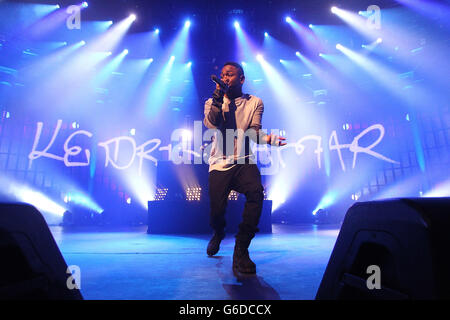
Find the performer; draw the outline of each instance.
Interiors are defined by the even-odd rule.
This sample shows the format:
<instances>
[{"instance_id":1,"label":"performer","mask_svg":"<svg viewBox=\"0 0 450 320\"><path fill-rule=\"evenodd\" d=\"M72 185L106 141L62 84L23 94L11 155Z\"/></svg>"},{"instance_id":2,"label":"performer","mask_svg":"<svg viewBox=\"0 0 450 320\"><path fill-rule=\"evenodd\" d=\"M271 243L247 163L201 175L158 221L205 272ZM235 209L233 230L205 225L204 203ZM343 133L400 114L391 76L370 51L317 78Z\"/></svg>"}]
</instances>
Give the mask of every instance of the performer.
<instances>
[{"instance_id":1,"label":"performer","mask_svg":"<svg viewBox=\"0 0 450 320\"><path fill-rule=\"evenodd\" d=\"M256 273L256 264L250 259L248 249L251 241L259 230L257 226L261 215L264 196L260 173L249 146L249 141L246 137L251 137L256 143L280 146L285 145L285 138L272 134L266 134L261 129L261 122L264 106L261 99L253 95L243 94L242 89L245 79L243 68L236 62L226 62L223 67L220 75L221 85L217 84L212 97L205 102L204 111L204 125L210 129L217 129L213 140L209 162L210 225L214 229L214 234L207 247L207 255L212 256L219 252L221 242L225 236L225 211L229 194L232 189L246 196L246 201L241 222L236 237L233 258L233 270L243 273ZM235 133L241 129L245 135Z\"/></svg>"}]
</instances>

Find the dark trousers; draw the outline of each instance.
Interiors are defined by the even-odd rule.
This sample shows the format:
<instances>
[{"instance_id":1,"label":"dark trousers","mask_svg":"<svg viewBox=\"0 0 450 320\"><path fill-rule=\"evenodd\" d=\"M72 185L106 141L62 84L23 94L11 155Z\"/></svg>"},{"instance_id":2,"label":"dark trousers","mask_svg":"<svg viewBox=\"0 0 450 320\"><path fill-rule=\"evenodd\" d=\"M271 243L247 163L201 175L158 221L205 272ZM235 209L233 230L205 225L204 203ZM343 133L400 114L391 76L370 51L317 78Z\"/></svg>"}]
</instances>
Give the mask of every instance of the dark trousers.
<instances>
[{"instance_id":1,"label":"dark trousers","mask_svg":"<svg viewBox=\"0 0 450 320\"><path fill-rule=\"evenodd\" d=\"M210 213L210 226L217 232L223 232L226 224L225 217L225 212L230 191L233 190L245 195L246 201L242 217L242 221L239 226L239 230L236 236L236 240L248 245L252 239L259 230L257 227L261 215L264 196L260 173L258 167L254 164L239 164L226 171L220 171L214 170L209 173L209 190L211 210Z\"/></svg>"}]
</instances>

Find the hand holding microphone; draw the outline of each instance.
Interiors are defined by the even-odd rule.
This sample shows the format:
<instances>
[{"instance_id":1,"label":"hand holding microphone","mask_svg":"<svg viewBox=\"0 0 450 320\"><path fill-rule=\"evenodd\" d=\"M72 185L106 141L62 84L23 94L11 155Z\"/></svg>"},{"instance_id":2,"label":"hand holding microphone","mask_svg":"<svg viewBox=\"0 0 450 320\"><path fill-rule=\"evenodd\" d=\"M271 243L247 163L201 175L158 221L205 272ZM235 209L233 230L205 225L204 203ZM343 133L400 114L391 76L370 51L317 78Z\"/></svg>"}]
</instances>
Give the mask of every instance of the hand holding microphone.
<instances>
[{"instance_id":1,"label":"hand holding microphone","mask_svg":"<svg viewBox=\"0 0 450 320\"><path fill-rule=\"evenodd\" d=\"M222 108L224 94L228 91L228 86L224 83L215 75L211 75L211 80L216 83L216 88L213 93L212 98L213 101L212 104L220 109Z\"/></svg>"},{"instance_id":2,"label":"hand holding microphone","mask_svg":"<svg viewBox=\"0 0 450 320\"><path fill-rule=\"evenodd\" d=\"M215 75L213 75L215 74L211 75L211 80L217 84L220 88L221 89L225 92L228 91L229 87ZM217 86L216 87L217 89Z\"/></svg>"}]
</instances>

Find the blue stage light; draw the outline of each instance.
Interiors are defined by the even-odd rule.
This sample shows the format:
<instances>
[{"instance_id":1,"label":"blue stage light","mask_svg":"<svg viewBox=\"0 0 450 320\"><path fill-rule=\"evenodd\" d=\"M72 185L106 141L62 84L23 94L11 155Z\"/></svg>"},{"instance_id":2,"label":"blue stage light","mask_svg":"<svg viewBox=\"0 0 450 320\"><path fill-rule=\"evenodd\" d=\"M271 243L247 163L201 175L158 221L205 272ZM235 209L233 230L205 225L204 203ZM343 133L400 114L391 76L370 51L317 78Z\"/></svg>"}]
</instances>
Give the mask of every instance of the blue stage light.
<instances>
[{"instance_id":1,"label":"blue stage light","mask_svg":"<svg viewBox=\"0 0 450 320\"><path fill-rule=\"evenodd\" d=\"M190 60L187 64L188 67L191 67L192 66L192 62Z\"/></svg>"},{"instance_id":2,"label":"blue stage light","mask_svg":"<svg viewBox=\"0 0 450 320\"><path fill-rule=\"evenodd\" d=\"M240 25L238 21L235 21L234 24L234 26L236 29L240 27Z\"/></svg>"},{"instance_id":3,"label":"blue stage light","mask_svg":"<svg viewBox=\"0 0 450 320\"><path fill-rule=\"evenodd\" d=\"M297 51L296 54L296 56L300 57L300 55L301 55L299 51Z\"/></svg>"},{"instance_id":4,"label":"blue stage light","mask_svg":"<svg viewBox=\"0 0 450 320\"><path fill-rule=\"evenodd\" d=\"M124 49L123 52L124 55L126 55L130 52L129 51L128 49Z\"/></svg>"},{"instance_id":5,"label":"blue stage light","mask_svg":"<svg viewBox=\"0 0 450 320\"><path fill-rule=\"evenodd\" d=\"M134 14L130 14L129 19L130 17L131 21L135 21L137 18L138 17Z\"/></svg>"},{"instance_id":6,"label":"blue stage light","mask_svg":"<svg viewBox=\"0 0 450 320\"><path fill-rule=\"evenodd\" d=\"M257 54L256 57L256 58L258 61L262 61L263 60L263 56L261 54Z\"/></svg>"},{"instance_id":7,"label":"blue stage light","mask_svg":"<svg viewBox=\"0 0 450 320\"><path fill-rule=\"evenodd\" d=\"M189 28L191 24L190 20L187 20L184 25L186 28Z\"/></svg>"},{"instance_id":8,"label":"blue stage light","mask_svg":"<svg viewBox=\"0 0 450 320\"><path fill-rule=\"evenodd\" d=\"M331 12L334 14L336 14L338 10L338 8L334 6L332 7L331 8Z\"/></svg>"},{"instance_id":9,"label":"blue stage light","mask_svg":"<svg viewBox=\"0 0 450 320\"><path fill-rule=\"evenodd\" d=\"M285 18L285 19L287 23L291 23L292 22L292 18L288 16L288 17Z\"/></svg>"},{"instance_id":10,"label":"blue stage light","mask_svg":"<svg viewBox=\"0 0 450 320\"><path fill-rule=\"evenodd\" d=\"M314 27L313 24L309 24L309 28L313 29L312 28Z\"/></svg>"},{"instance_id":11,"label":"blue stage light","mask_svg":"<svg viewBox=\"0 0 450 320\"><path fill-rule=\"evenodd\" d=\"M265 37L268 37L269 35L266 31L264 34Z\"/></svg>"},{"instance_id":12,"label":"blue stage light","mask_svg":"<svg viewBox=\"0 0 450 320\"><path fill-rule=\"evenodd\" d=\"M88 7L88 3L87 2L83 2L82 5L83 8L87 8Z\"/></svg>"},{"instance_id":13,"label":"blue stage light","mask_svg":"<svg viewBox=\"0 0 450 320\"><path fill-rule=\"evenodd\" d=\"M160 32L161 31L157 28L157 30L156 28L154 32L156 33L154 34L159 34Z\"/></svg>"}]
</instances>

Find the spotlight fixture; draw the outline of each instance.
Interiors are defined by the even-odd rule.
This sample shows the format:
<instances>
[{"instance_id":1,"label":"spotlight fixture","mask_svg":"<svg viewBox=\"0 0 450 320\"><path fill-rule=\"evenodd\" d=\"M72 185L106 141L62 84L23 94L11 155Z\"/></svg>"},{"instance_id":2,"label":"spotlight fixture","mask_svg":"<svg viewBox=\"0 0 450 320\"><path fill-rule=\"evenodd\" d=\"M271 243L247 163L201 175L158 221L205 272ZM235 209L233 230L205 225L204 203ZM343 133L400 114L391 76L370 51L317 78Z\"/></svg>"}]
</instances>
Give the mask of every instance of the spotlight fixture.
<instances>
[{"instance_id":1,"label":"spotlight fixture","mask_svg":"<svg viewBox=\"0 0 450 320\"><path fill-rule=\"evenodd\" d=\"M129 51L128 49L124 49L123 52L124 55L126 55L130 52Z\"/></svg>"},{"instance_id":2,"label":"spotlight fixture","mask_svg":"<svg viewBox=\"0 0 450 320\"><path fill-rule=\"evenodd\" d=\"M265 37L268 37L269 35L266 31L264 34Z\"/></svg>"},{"instance_id":3,"label":"spotlight fixture","mask_svg":"<svg viewBox=\"0 0 450 320\"><path fill-rule=\"evenodd\" d=\"M186 191L186 200L189 201L200 201L201 199L201 194L202 188L200 187L188 187Z\"/></svg>"},{"instance_id":4,"label":"spotlight fixture","mask_svg":"<svg viewBox=\"0 0 450 320\"><path fill-rule=\"evenodd\" d=\"M261 54L257 54L256 57L256 58L258 61L262 61L263 60L263 56Z\"/></svg>"},{"instance_id":5,"label":"spotlight fixture","mask_svg":"<svg viewBox=\"0 0 450 320\"><path fill-rule=\"evenodd\" d=\"M240 25L238 21L235 21L234 24L234 26L236 29L240 27Z\"/></svg>"},{"instance_id":6,"label":"spotlight fixture","mask_svg":"<svg viewBox=\"0 0 450 320\"><path fill-rule=\"evenodd\" d=\"M285 18L285 19L287 23L291 23L292 22L292 18L288 16L288 17Z\"/></svg>"},{"instance_id":7,"label":"spotlight fixture","mask_svg":"<svg viewBox=\"0 0 450 320\"><path fill-rule=\"evenodd\" d=\"M342 45L338 43L337 45L336 43L336 49L340 50L344 47Z\"/></svg>"},{"instance_id":8,"label":"spotlight fixture","mask_svg":"<svg viewBox=\"0 0 450 320\"><path fill-rule=\"evenodd\" d=\"M334 14L336 14L338 10L338 8L334 6L332 7L331 8L331 12Z\"/></svg>"},{"instance_id":9,"label":"spotlight fixture","mask_svg":"<svg viewBox=\"0 0 450 320\"><path fill-rule=\"evenodd\" d=\"M192 62L190 60L187 64L188 67L191 67L192 66Z\"/></svg>"},{"instance_id":10,"label":"spotlight fixture","mask_svg":"<svg viewBox=\"0 0 450 320\"><path fill-rule=\"evenodd\" d=\"M137 18L138 17L134 14L130 14L129 19L130 17L131 21L135 21Z\"/></svg>"},{"instance_id":11,"label":"spotlight fixture","mask_svg":"<svg viewBox=\"0 0 450 320\"><path fill-rule=\"evenodd\" d=\"M190 20L187 20L184 25L186 28L189 28L191 24Z\"/></svg>"},{"instance_id":12,"label":"spotlight fixture","mask_svg":"<svg viewBox=\"0 0 450 320\"><path fill-rule=\"evenodd\" d=\"M83 8L87 8L88 7L88 3L87 2L83 2L82 5Z\"/></svg>"},{"instance_id":13,"label":"spotlight fixture","mask_svg":"<svg viewBox=\"0 0 450 320\"><path fill-rule=\"evenodd\" d=\"M297 51L296 54L296 56L300 57L300 55L301 55L299 51Z\"/></svg>"},{"instance_id":14,"label":"spotlight fixture","mask_svg":"<svg viewBox=\"0 0 450 320\"><path fill-rule=\"evenodd\" d=\"M313 24L309 24L309 28L312 29L313 28Z\"/></svg>"},{"instance_id":15,"label":"spotlight fixture","mask_svg":"<svg viewBox=\"0 0 450 320\"><path fill-rule=\"evenodd\" d=\"M377 38L376 42L378 43L382 43L382 38Z\"/></svg>"},{"instance_id":16,"label":"spotlight fixture","mask_svg":"<svg viewBox=\"0 0 450 320\"><path fill-rule=\"evenodd\" d=\"M157 188L156 190L155 199L153 200L157 201L161 201L165 200L165 198L168 192L168 188Z\"/></svg>"},{"instance_id":17,"label":"spotlight fixture","mask_svg":"<svg viewBox=\"0 0 450 320\"><path fill-rule=\"evenodd\" d=\"M157 28L154 30L155 34L159 34L160 30Z\"/></svg>"}]
</instances>

